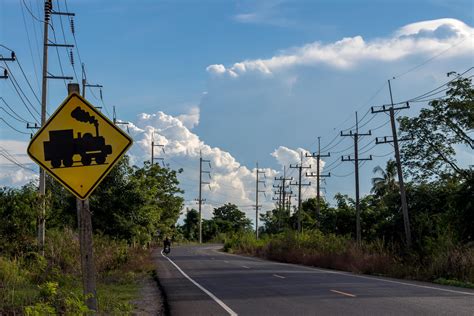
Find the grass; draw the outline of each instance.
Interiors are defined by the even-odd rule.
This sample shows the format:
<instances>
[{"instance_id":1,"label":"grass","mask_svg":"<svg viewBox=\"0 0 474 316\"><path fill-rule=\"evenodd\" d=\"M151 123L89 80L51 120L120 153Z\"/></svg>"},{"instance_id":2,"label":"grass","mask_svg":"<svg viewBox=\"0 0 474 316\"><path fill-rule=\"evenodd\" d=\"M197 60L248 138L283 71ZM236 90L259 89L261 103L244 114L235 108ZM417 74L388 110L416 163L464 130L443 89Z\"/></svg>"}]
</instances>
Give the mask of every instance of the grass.
<instances>
[{"instance_id":1,"label":"grass","mask_svg":"<svg viewBox=\"0 0 474 316\"><path fill-rule=\"evenodd\" d=\"M433 281L434 283L444 285L467 288L474 289L474 283L469 282L465 282L457 280L453 280L442 278L438 278Z\"/></svg>"},{"instance_id":2,"label":"grass","mask_svg":"<svg viewBox=\"0 0 474 316\"><path fill-rule=\"evenodd\" d=\"M0 314L25 314L29 315L56 314L83 314L88 312L83 302L79 255L79 247L76 234L70 230L63 231L48 231L47 244L44 257L38 256L37 253L29 253L21 257L15 258L0 256ZM94 248L97 271L97 295L99 314L114 314L125 315L132 314L134 308L132 301L136 299L139 294L139 281L144 277L149 277L154 266L148 249L130 247L125 243L99 235L94 237Z\"/></svg>"},{"instance_id":3,"label":"grass","mask_svg":"<svg viewBox=\"0 0 474 316\"><path fill-rule=\"evenodd\" d=\"M224 244L224 251L250 255L281 262L293 263L365 274L429 281L454 286L471 287L474 283L474 247L454 245L450 239L433 241L438 246L429 252L421 253L412 252L403 255L394 247L386 244L381 241L367 242L358 245L350 238L331 234L325 235L317 230L300 233L290 231L276 235L265 236L257 241L252 234L242 234L227 238Z\"/></svg>"}]
</instances>

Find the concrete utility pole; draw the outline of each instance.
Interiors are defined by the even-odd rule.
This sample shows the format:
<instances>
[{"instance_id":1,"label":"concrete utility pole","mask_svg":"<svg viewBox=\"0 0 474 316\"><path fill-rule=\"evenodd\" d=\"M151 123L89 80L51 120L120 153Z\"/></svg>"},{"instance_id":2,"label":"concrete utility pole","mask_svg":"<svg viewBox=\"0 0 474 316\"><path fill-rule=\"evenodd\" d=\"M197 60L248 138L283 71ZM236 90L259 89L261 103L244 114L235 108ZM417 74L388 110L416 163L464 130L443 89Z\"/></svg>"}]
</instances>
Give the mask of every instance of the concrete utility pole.
<instances>
[{"instance_id":1,"label":"concrete utility pole","mask_svg":"<svg viewBox=\"0 0 474 316\"><path fill-rule=\"evenodd\" d=\"M118 126L123 125L124 125L127 126L127 130L128 132L128 127L129 122L122 121L117 119L116 113L115 106L113 106L113 121L114 125ZM98 108L100 107L95 107Z\"/></svg>"},{"instance_id":2,"label":"concrete utility pole","mask_svg":"<svg viewBox=\"0 0 474 316\"><path fill-rule=\"evenodd\" d=\"M320 137L318 137L318 153L306 154L306 157L316 158L317 160L317 165L316 163L317 170L316 174L312 173L307 173L306 176L309 177L316 177L317 183L317 195L316 212L318 217L320 213L320 190L321 192L320 186L321 178L331 177L330 176L330 172L326 175L321 174L320 169L321 158L330 157L330 153L326 154L327 155L321 154L320 145Z\"/></svg>"},{"instance_id":3,"label":"concrete utility pole","mask_svg":"<svg viewBox=\"0 0 474 316\"><path fill-rule=\"evenodd\" d=\"M103 86L98 84L90 84L87 82L87 78L85 70L85 65L83 62L81 66L82 72L82 96L85 98L86 91L86 87L93 88L103 88ZM99 108L101 107L97 107L95 108Z\"/></svg>"},{"instance_id":4,"label":"concrete utility pole","mask_svg":"<svg viewBox=\"0 0 474 316\"><path fill-rule=\"evenodd\" d=\"M83 284L83 293L85 297L89 297L86 300L86 304L90 310L97 311L96 273L93 252L93 243L92 224L89 199L81 200L76 197L76 205L78 218L79 228L80 253L81 259L81 265ZM79 84L68 84L68 93L71 94L74 92L79 94Z\"/></svg>"},{"instance_id":5,"label":"concrete utility pole","mask_svg":"<svg viewBox=\"0 0 474 316\"><path fill-rule=\"evenodd\" d=\"M202 158L202 154L200 151L200 157L199 176L199 196L198 200L199 216L199 242L201 245L202 241L202 202L206 200L204 199L203 201L202 196L202 185L205 184L210 185L210 182L203 182L202 178L202 174L205 173L209 175L210 178L210 171L204 171L202 167L203 162L209 164L209 168L211 168L210 161L211 160L206 160Z\"/></svg>"},{"instance_id":6,"label":"concrete utility pole","mask_svg":"<svg viewBox=\"0 0 474 316\"><path fill-rule=\"evenodd\" d=\"M302 170L311 168L311 165L307 166L303 166L303 154L301 151L300 156L300 164L290 165L290 168L297 168L299 172L299 181L295 183L290 183L290 185L298 185L298 219L297 228L298 232L302 232L302 222L301 224L302 218L301 219L302 212L302 206L301 187L304 186L310 186L311 182L302 184Z\"/></svg>"},{"instance_id":7,"label":"concrete utility pole","mask_svg":"<svg viewBox=\"0 0 474 316\"><path fill-rule=\"evenodd\" d=\"M281 203L279 203L283 206L283 210L285 209L286 199L286 190L287 184L286 186L286 181L292 181L294 177L286 178L286 166L284 166L284 173L283 178L281 175L279 178L275 177L276 182L277 181L281 181L281 195L282 193Z\"/></svg>"},{"instance_id":8,"label":"concrete utility pole","mask_svg":"<svg viewBox=\"0 0 474 316\"><path fill-rule=\"evenodd\" d=\"M259 236L258 231L258 222L259 208L262 206L258 204L258 201L259 193L264 193L265 195L265 191L260 190L259 187L259 183L263 183L265 187L265 181L259 180L259 175L262 174L263 174L265 178L265 173L264 171L260 171L258 165L258 161L256 164L256 202L255 207L256 211L255 220L255 230L256 238L257 240Z\"/></svg>"},{"instance_id":9,"label":"concrete utility pole","mask_svg":"<svg viewBox=\"0 0 474 316\"><path fill-rule=\"evenodd\" d=\"M281 210L281 201L282 193L281 186L280 184L278 185L273 185L273 188L277 188L279 190L272 192L278 196L272 198L272 200L277 201L278 209Z\"/></svg>"},{"instance_id":10,"label":"concrete utility pole","mask_svg":"<svg viewBox=\"0 0 474 316\"><path fill-rule=\"evenodd\" d=\"M42 82L41 117L41 126L45 125L46 119L47 86L48 64L48 36L49 22L51 17L52 5L52 0L45 0L44 9L45 13L44 17L43 52L43 59ZM38 232L38 243L42 254L44 257L45 231L45 212L46 214L45 187L46 183L45 172L41 167L40 170L39 184L40 206L40 213L38 225L39 225Z\"/></svg>"},{"instance_id":11,"label":"concrete utility pole","mask_svg":"<svg viewBox=\"0 0 474 316\"><path fill-rule=\"evenodd\" d=\"M151 165L153 165L155 160L158 160L162 162L163 166L165 168L164 159L163 157L154 157L154 148L156 147L160 147L162 150L164 154L164 145L160 144L155 144L154 141L154 134L152 135L151 150Z\"/></svg>"},{"instance_id":12,"label":"concrete utility pole","mask_svg":"<svg viewBox=\"0 0 474 316\"><path fill-rule=\"evenodd\" d=\"M67 76L53 76L48 73L48 47L60 47L73 48L75 45L64 44L50 43L48 37L49 24L51 19L51 14L60 15L74 16L74 13L52 11L53 7L52 0L45 0L44 5L44 22L43 45L42 85L41 108L41 127L45 124L46 120L47 104L47 79L56 79L73 80L73 77ZM38 242L41 253L44 257L45 233L45 227L46 205L45 195L46 189L46 175L44 170L40 168L39 186L40 206L40 214L38 222Z\"/></svg>"},{"instance_id":13,"label":"concrete utility pole","mask_svg":"<svg viewBox=\"0 0 474 316\"><path fill-rule=\"evenodd\" d=\"M356 198L356 233L357 243L360 244L361 242L361 236L360 213L360 209L359 186L359 161L368 160L372 160L372 156L370 154L368 158L359 158L358 147L358 141L360 136L371 136L371 130L367 133L359 133L358 126L358 117L356 111L356 130L354 134L351 129L350 133L343 133L341 130L341 136L349 136L353 137L354 141L354 157L348 156L346 157L342 156L340 161L353 161L355 169L355 176Z\"/></svg>"},{"instance_id":14,"label":"concrete utility pole","mask_svg":"<svg viewBox=\"0 0 474 316\"><path fill-rule=\"evenodd\" d=\"M412 243L411 240L411 233L408 209L407 205L406 194L404 184L399 148L397 132L395 119L395 115L394 111L397 110L408 109L409 105L407 101L406 105L395 108L394 106L390 80L388 80L389 89L391 102L390 106L383 105L380 109L371 108L372 113L389 112L391 124L392 135L392 139L386 137L380 138L376 137L376 144L380 144L393 143L394 149L397 168L397 172L399 184L401 199L402 208L404 223L404 227L406 238L406 244L409 249ZM406 140L402 138L400 141Z\"/></svg>"}]
</instances>

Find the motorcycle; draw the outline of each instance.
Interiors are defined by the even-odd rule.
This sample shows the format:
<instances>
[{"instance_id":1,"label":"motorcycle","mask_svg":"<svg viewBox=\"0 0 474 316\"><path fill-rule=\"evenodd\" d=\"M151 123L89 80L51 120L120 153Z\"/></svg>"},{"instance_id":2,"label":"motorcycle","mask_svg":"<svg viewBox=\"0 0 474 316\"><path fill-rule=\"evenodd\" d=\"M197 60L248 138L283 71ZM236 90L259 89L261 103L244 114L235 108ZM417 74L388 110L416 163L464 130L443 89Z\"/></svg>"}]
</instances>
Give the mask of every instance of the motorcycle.
<instances>
[{"instance_id":1,"label":"motorcycle","mask_svg":"<svg viewBox=\"0 0 474 316\"><path fill-rule=\"evenodd\" d=\"M168 245L167 244L164 248L163 253L166 254L166 255L170 253L170 246Z\"/></svg>"}]
</instances>

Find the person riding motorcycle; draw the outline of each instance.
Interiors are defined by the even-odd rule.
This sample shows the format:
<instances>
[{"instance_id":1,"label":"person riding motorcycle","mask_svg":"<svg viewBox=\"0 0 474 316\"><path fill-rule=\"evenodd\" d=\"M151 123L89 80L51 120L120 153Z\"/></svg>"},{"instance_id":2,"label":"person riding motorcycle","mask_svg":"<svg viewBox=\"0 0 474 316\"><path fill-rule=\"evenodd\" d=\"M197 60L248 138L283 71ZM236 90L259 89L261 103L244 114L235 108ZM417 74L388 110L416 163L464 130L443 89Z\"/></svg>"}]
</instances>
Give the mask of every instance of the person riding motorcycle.
<instances>
[{"instance_id":1,"label":"person riding motorcycle","mask_svg":"<svg viewBox=\"0 0 474 316\"><path fill-rule=\"evenodd\" d=\"M164 247L163 248L163 252L167 254L168 253L170 252L171 242L169 238L167 237L166 237L163 242Z\"/></svg>"}]
</instances>

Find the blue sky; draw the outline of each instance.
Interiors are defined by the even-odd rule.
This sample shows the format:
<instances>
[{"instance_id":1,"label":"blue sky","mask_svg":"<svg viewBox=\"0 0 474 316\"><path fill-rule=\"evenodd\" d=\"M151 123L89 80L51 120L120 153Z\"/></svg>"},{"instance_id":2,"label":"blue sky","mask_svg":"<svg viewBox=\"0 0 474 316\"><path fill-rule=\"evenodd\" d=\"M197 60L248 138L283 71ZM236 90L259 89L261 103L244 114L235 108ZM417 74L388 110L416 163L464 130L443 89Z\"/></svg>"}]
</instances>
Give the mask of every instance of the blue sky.
<instances>
[{"instance_id":1,"label":"blue sky","mask_svg":"<svg viewBox=\"0 0 474 316\"><path fill-rule=\"evenodd\" d=\"M257 159L271 177L281 171L282 165L295 162L299 149L315 151L315 140L321 135L323 147L341 130L352 126L356 109L362 117L370 106L389 102L386 80L394 76L393 88L396 101L405 100L423 93L447 81L446 73L453 70L460 72L474 65L473 26L474 9L472 1L348 1L217 1L117 1L68 0L68 8L75 13L76 38L81 59L86 65L88 82L104 84L103 97L109 113L115 104L120 120L131 122L130 131L137 141L131 153L138 164L149 156L149 143L154 130L155 139L168 144L164 155L171 167L184 167L183 180L188 201L196 196L197 160L199 149L213 161L213 190L206 195L217 204L228 199L244 207L251 204L254 194L252 169ZM38 17L42 6L40 0L0 0L0 44L15 50L34 90L39 92L40 53L41 24L33 19L24 4ZM0 143L21 162L34 169L22 151L29 137L15 132L0 121ZM33 173L17 168L4 159L0 163L2 185L19 185L30 179ZM340 191L353 196L353 175L329 178L325 186L329 197ZM27 120L32 120L8 81L0 81L0 95ZM51 113L65 96L64 82L56 81L49 84L48 108ZM372 167L384 164L389 155L364 165L361 177L362 192L369 192ZM335 153L326 163L331 164L342 154L351 154L349 138L332 148ZM34 98L16 64L11 69L33 102ZM385 114L379 114L363 127L376 128L388 120ZM51 50L49 70L54 74L60 73L55 50ZM73 75L65 50L59 51L66 75ZM333 173L341 175L352 172L351 163L343 163ZM10 119L0 109L0 116L25 133L24 124ZM465 164L472 160L472 154L461 148L459 157ZM366 153L382 155L391 151L381 145ZM59 42L63 42L59 19L55 16L54 23ZM67 20L63 19L66 41L73 42ZM376 136L389 134L389 127L380 127ZM74 49L76 70L80 76L80 61ZM409 70L432 58L430 62L405 74ZM418 107L402 114L415 115ZM90 101L100 103L88 90ZM0 54L7 55L8 51L0 47ZM308 189L307 196L314 194L314 189ZM56 0L63 9L65 1ZM372 118L370 113L362 123Z\"/></svg>"}]
</instances>

